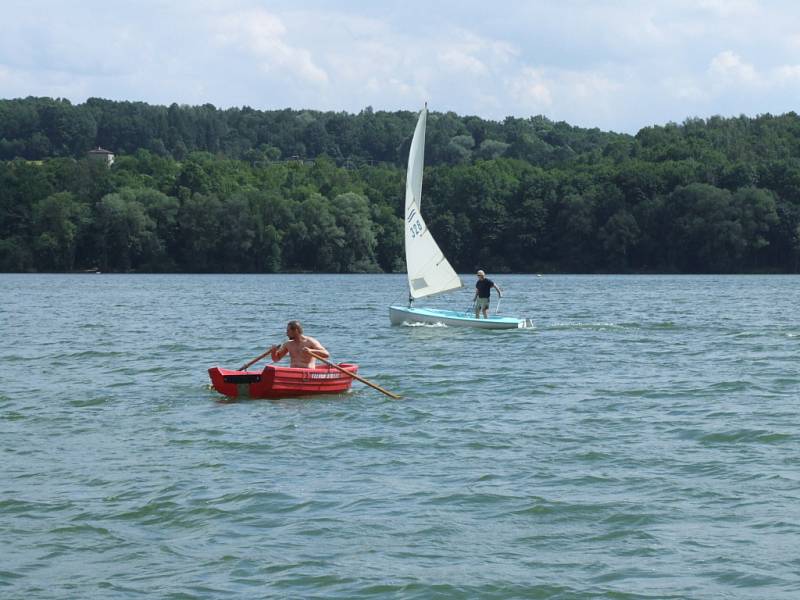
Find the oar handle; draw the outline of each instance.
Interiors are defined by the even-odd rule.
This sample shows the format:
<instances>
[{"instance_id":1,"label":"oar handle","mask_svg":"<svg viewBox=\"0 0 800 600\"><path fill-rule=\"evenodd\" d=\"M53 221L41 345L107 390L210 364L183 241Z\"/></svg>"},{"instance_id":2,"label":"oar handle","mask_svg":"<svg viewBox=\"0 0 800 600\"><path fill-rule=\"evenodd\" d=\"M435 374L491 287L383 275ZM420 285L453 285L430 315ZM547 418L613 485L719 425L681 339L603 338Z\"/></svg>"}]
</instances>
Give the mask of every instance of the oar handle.
<instances>
[{"instance_id":1,"label":"oar handle","mask_svg":"<svg viewBox=\"0 0 800 600\"><path fill-rule=\"evenodd\" d=\"M253 364L257 362L271 353L273 349L278 346L272 346L262 354L257 357L244 365L237 370L243 371Z\"/></svg>"},{"instance_id":2,"label":"oar handle","mask_svg":"<svg viewBox=\"0 0 800 600\"><path fill-rule=\"evenodd\" d=\"M308 349L309 353L316 358L347 375L373 388L394 399L401 399L401 396L395 394L351 372L328 360L317 353L314 350Z\"/></svg>"}]
</instances>

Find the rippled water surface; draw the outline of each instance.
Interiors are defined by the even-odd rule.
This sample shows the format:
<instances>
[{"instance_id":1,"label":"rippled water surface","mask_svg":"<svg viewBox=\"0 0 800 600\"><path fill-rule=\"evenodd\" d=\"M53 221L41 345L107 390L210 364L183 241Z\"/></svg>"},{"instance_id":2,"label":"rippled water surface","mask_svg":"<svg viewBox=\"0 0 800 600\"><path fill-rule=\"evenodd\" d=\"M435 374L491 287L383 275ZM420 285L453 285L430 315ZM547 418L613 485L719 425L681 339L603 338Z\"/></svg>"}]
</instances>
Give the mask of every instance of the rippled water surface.
<instances>
[{"instance_id":1,"label":"rippled water surface","mask_svg":"<svg viewBox=\"0 0 800 600\"><path fill-rule=\"evenodd\" d=\"M389 326L387 306L405 298L402 276L272 275L266 276L0 275L0 597L29 599L108 598L800 598L800 322L800 277L495 276L504 291L500 313L534 318L533 330L497 331ZM357 382L349 395L303 400L222 402L207 385L208 366L238 367L282 339L286 321L295 317L341 361L359 362L361 375L405 397L396 402ZM472 295L470 288L431 304L466 309Z\"/></svg>"}]
</instances>

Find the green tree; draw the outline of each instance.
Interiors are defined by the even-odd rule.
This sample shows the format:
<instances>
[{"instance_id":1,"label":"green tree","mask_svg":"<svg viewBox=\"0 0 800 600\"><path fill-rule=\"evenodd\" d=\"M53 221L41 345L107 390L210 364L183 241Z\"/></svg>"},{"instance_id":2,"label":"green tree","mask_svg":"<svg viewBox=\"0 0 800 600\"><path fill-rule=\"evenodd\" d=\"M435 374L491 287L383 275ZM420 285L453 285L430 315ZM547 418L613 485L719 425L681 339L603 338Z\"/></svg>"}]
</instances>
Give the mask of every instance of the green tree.
<instances>
[{"instance_id":1,"label":"green tree","mask_svg":"<svg viewBox=\"0 0 800 600\"><path fill-rule=\"evenodd\" d=\"M28 240L21 236L11 236L7 238L0 238L0 272L25 272L34 270L34 258Z\"/></svg>"},{"instance_id":2,"label":"green tree","mask_svg":"<svg viewBox=\"0 0 800 600\"><path fill-rule=\"evenodd\" d=\"M160 244L155 231L156 225L148 215L143 205L129 194L123 193L112 193L103 197L95 208L93 246L97 254L100 268L104 271L113 271L126 272L137 269L142 266L151 263L160 252Z\"/></svg>"},{"instance_id":3,"label":"green tree","mask_svg":"<svg viewBox=\"0 0 800 600\"><path fill-rule=\"evenodd\" d=\"M375 251L377 244L375 226L371 218L370 208L368 200L365 196L351 192L346 192L335 197L331 203L331 211L335 218L337 227L342 231L345 243L337 249L336 256L339 272L375 272L379 270L376 260Z\"/></svg>"},{"instance_id":4,"label":"green tree","mask_svg":"<svg viewBox=\"0 0 800 600\"><path fill-rule=\"evenodd\" d=\"M179 264L189 272L209 272L219 269L216 253L217 242L221 234L220 230L221 214L223 209L220 201L215 195L194 194L181 204L178 216L179 229L178 246Z\"/></svg>"},{"instance_id":5,"label":"green tree","mask_svg":"<svg viewBox=\"0 0 800 600\"><path fill-rule=\"evenodd\" d=\"M679 268L685 272L728 272L735 271L743 256L747 245L737 210L733 203L730 192L707 184L696 183L685 187L678 188L670 195L668 211L672 216L673 230L670 238L676 246Z\"/></svg>"},{"instance_id":6,"label":"green tree","mask_svg":"<svg viewBox=\"0 0 800 600\"><path fill-rule=\"evenodd\" d=\"M255 245L257 237L256 225L246 194L242 193L236 193L231 197L221 202L218 214L218 222L219 235L216 246L216 262L218 270L225 272L244 272L253 271L258 261L254 255Z\"/></svg>"},{"instance_id":7,"label":"green tree","mask_svg":"<svg viewBox=\"0 0 800 600\"><path fill-rule=\"evenodd\" d=\"M34 247L38 269L50 271L67 271L75 268L76 249L81 237L85 232L90 219L90 212L87 206L76 201L70 192L58 192L38 201L33 208L33 227L35 238Z\"/></svg>"},{"instance_id":8,"label":"green tree","mask_svg":"<svg viewBox=\"0 0 800 600\"><path fill-rule=\"evenodd\" d=\"M601 255L598 251L596 235L597 228L594 218L594 207L591 197L573 192L558 200L556 204L549 210L548 234L550 238L549 245L554 251L553 260L558 261L562 267L569 271L576 272L589 272L593 271Z\"/></svg>"},{"instance_id":9,"label":"green tree","mask_svg":"<svg viewBox=\"0 0 800 600\"><path fill-rule=\"evenodd\" d=\"M638 243L641 233L635 218L631 213L623 209L612 215L600 229L598 233L598 237L603 249L606 265L613 270L619 270L626 271L629 267L629 257L630 249Z\"/></svg>"},{"instance_id":10,"label":"green tree","mask_svg":"<svg viewBox=\"0 0 800 600\"><path fill-rule=\"evenodd\" d=\"M377 264L385 272L404 272L405 268L403 219L397 216L389 206L372 204L371 208L372 220L374 224L377 243L375 251Z\"/></svg>"},{"instance_id":11,"label":"green tree","mask_svg":"<svg viewBox=\"0 0 800 600\"><path fill-rule=\"evenodd\" d=\"M735 208L738 212L738 219L741 224L742 233L746 246L746 263L752 267L758 267L767 255L765 251L770 244L770 240L773 236L773 231L779 223L777 208L774 196L770 191L756 188L741 188L733 196L732 201Z\"/></svg>"},{"instance_id":12,"label":"green tree","mask_svg":"<svg viewBox=\"0 0 800 600\"><path fill-rule=\"evenodd\" d=\"M340 250L347 243L344 231L339 227L326 199L318 194L314 194L305 200L297 204L294 209L294 220L289 226L284 237L284 255L287 267L296 269L325 272L339 272L342 268L338 261Z\"/></svg>"}]
</instances>

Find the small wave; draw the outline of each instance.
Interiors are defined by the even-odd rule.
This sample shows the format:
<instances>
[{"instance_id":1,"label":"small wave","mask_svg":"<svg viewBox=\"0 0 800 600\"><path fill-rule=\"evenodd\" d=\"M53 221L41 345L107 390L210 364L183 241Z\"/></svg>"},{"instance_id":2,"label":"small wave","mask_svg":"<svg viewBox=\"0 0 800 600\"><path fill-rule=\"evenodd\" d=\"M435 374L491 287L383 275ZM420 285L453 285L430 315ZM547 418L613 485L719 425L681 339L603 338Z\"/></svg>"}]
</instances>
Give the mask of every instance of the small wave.
<instances>
[{"instance_id":1,"label":"small wave","mask_svg":"<svg viewBox=\"0 0 800 600\"><path fill-rule=\"evenodd\" d=\"M50 513L65 509L71 505L65 502L57 503L52 503L21 500L12 498L7 500L0 500L0 514L11 514L19 516L34 514L41 510L44 513Z\"/></svg>"},{"instance_id":2,"label":"small wave","mask_svg":"<svg viewBox=\"0 0 800 600\"><path fill-rule=\"evenodd\" d=\"M514 515L552 515L561 520L570 520L578 518L589 518L596 520L602 515L618 508L616 504L604 502L593 503L589 502L568 502L549 500L542 498L536 497L525 500L531 505L510 512ZM580 478L581 485L587 483L588 479Z\"/></svg>"},{"instance_id":3,"label":"small wave","mask_svg":"<svg viewBox=\"0 0 800 600\"><path fill-rule=\"evenodd\" d=\"M724 392L736 392L748 390L752 387L750 382L742 380L735 380L733 381L724 381L716 383L710 386L711 389L717 392L721 391Z\"/></svg>"},{"instance_id":4,"label":"small wave","mask_svg":"<svg viewBox=\"0 0 800 600\"><path fill-rule=\"evenodd\" d=\"M174 352L189 351L193 352L197 351L197 348L191 345L187 344L171 342L170 343L162 344L158 347L159 350L167 352Z\"/></svg>"},{"instance_id":5,"label":"small wave","mask_svg":"<svg viewBox=\"0 0 800 600\"><path fill-rule=\"evenodd\" d=\"M594 451L589 451L578 454L575 458L581 461L591 462L602 461L606 461L611 459L610 455L606 453Z\"/></svg>"},{"instance_id":6,"label":"small wave","mask_svg":"<svg viewBox=\"0 0 800 600\"><path fill-rule=\"evenodd\" d=\"M778 433L761 430L737 430L739 431L719 432L702 435L699 439L700 443L715 444L738 443L742 442L749 443L774 444L778 444L793 440L795 436L788 434Z\"/></svg>"},{"instance_id":7,"label":"small wave","mask_svg":"<svg viewBox=\"0 0 800 600\"><path fill-rule=\"evenodd\" d=\"M128 356L127 352L112 350L106 351L86 350L84 351L76 352L65 355L65 358L85 359L90 358L104 358Z\"/></svg>"},{"instance_id":8,"label":"small wave","mask_svg":"<svg viewBox=\"0 0 800 600\"><path fill-rule=\"evenodd\" d=\"M77 408L95 406L106 404L110 402L110 398L106 397L95 397L97 398L76 399L68 401L70 405Z\"/></svg>"},{"instance_id":9,"label":"small wave","mask_svg":"<svg viewBox=\"0 0 800 600\"><path fill-rule=\"evenodd\" d=\"M424 501L423 504L442 506L459 506L464 507L468 506L487 507L494 505L501 505L518 499L514 497L500 494L486 493L461 493L457 492L444 495L436 495Z\"/></svg>"},{"instance_id":10,"label":"small wave","mask_svg":"<svg viewBox=\"0 0 800 600\"><path fill-rule=\"evenodd\" d=\"M607 322L600 322L594 323L580 322L568 323L564 322L554 323L555 324L540 327L540 329L551 331L567 330L568 331L573 330L577 331L586 330L595 330L604 331L610 329L623 329L623 327L617 323Z\"/></svg>"},{"instance_id":11,"label":"small wave","mask_svg":"<svg viewBox=\"0 0 800 600\"><path fill-rule=\"evenodd\" d=\"M14 354L10 354L3 357L3 363L12 363L21 362L26 363L35 360L35 357L32 357Z\"/></svg>"},{"instance_id":12,"label":"small wave","mask_svg":"<svg viewBox=\"0 0 800 600\"><path fill-rule=\"evenodd\" d=\"M680 330L684 328L682 324L671 321L655 322L651 323L645 322L607 322L603 321L593 322L559 322L545 326L540 326L539 329L554 331L564 330L569 331L667 331Z\"/></svg>"},{"instance_id":13,"label":"small wave","mask_svg":"<svg viewBox=\"0 0 800 600\"><path fill-rule=\"evenodd\" d=\"M657 523L659 519L656 515L643 513L625 512L621 512L609 516L602 520L602 522L612 524L620 524L626 526L632 526L641 527ZM649 537L654 540L650 535L642 531L637 531L637 537ZM627 534L634 533L628 530Z\"/></svg>"},{"instance_id":14,"label":"small wave","mask_svg":"<svg viewBox=\"0 0 800 600\"><path fill-rule=\"evenodd\" d=\"M720 582L744 588L759 588L783 583L782 579L769 575L763 574L745 573L738 571L726 571L712 575Z\"/></svg>"},{"instance_id":15,"label":"small wave","mask_svg":"<svg viewBox=\"0 0 800 600\"><path fill-rule=\"evenodd\" d=\"M672 321L666 321L662 322L656 322L648 326L653 329L666 330L670 330L677 329L681 328L681 325Z\"/></svg>"},{"instance_id":16,"label":"small wave","mask_svg":"<svg viewBox=\"0 0 800 600\"><path fill-rule=\"evenodd\" d=\"M11 421L23 420L27 417L24 414L16 411L11 411L5 412L0 413L0 420Z\"/></svg>"},{"instance_id":17,"label":"small wave","mask_svg":"<svg viewBox=\"0 0 800 600\"><path fill-rule=\"evenodd\" d=\"M60 526L50 530L50 533L57 534L67 534L72 535L89 534L110 535L111 533L109 530L103 527L97 527L86 524L78 524L80 525Z\"/></svg>"},{"instance_id":18,"label":"small wave","mask_svg":"<svg viewBox=\"0 0 800 600\"><path fill-rule=\"evenodd\" d=\"M359 437L348 441L344 446L365 449L371 449L388 448L393 446L394 442L387 438L382 436L366 436L364 437Z\"/></svg>"},{"instance_id":19,"label":"small wave","mask_svg":"<svg viewBox=\"0 0 800 600\"><path fill-rule=\"evenodd\" d=\"M12 571L0 570L0 585L8 585L6 580L13 579L22 579L26 577L26 575L20 573L16 573Z\"/></svg>"},{"instance_id":20,"label":"small wave","mask_svg":"<svg viewBox=\"0 0 800 600\"><path fill-rule=\"evenodd\" d=\"M627 330L643 330L648 331L652 330L659 331L663 331L676 330L681 328L679 325L671 321L667 321L663 322L624 322L616 324L616 327Z\"/></svg>"},{"instance_id":21,"label":"small wave","mask_svg":"<svg viewBox=\"0 0 800 600\"><path fill-rule=\"evenodd\" d=\"M740 339L751 339L760 337L764 336L764 332L752 331L734 331L729 334L731 338Z\"/></svg>"},{"instance_id":22,"label":"small wave","mask_svg":"<svg viewBox=\"0 0 800 600\"><path fill-rule=\"evenodd\" d=\"M152 500L143 505L111 515L109 518L113 520L136 522L145 525L170 525L188 528L192 528L196 526L201 526L213 519L231 514L231 511L213 506L185 506L167 497L163 499Z\"/></svg>"},{"instance_id":23,"label":"small wave","mask_svg":"<svg viewBox=\"0 0 800 600\"><path fill-rule=\"evenodd\" d=\"M657 538L647 532L637 529L616 529L587 538L587 541L592 542L607 542L617 540L625 540L629 539L655 541Z\"/></svg>"},{"instance_id":24,"label":"small wave","mask_svg":"<svg viewBox=\"0 0 800 600\"><path fill-rule=\"evenodd\" d=\"M410 600L426 600L430 598L452 598L511 597L544 598L555 597L565 594L565 588L560 586L541 584L536 585L483 583L479 585L454 585L450 583L436 582L421 582L395 577L399 581L371 584L358 588L356 597L373 598L402 598ZM419 553L406 557L410 559L419 559ZM428 555L428 559L437 558L439 555ZM333 587L331 583L328 588Z\"/></svg>"}]
</instances>

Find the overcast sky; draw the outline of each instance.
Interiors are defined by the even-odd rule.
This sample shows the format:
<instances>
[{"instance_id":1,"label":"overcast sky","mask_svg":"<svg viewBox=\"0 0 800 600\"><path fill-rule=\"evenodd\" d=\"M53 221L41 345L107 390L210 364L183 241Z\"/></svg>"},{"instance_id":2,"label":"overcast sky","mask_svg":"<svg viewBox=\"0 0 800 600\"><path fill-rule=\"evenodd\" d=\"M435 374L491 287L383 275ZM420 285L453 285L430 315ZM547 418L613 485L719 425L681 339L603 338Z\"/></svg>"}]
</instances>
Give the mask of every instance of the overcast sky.
<instances>
[{"instance_id":1,"label":"overcast sky","mask_svg":"<svg viewBox=\"0 0 800 600\"><path fill-rule=\"evenodd\" d=\"M800 109L800 2L755 0L585 1L426 1L210 0L74 1L0 0L0 97L50 96L67 98L78 104L91 97L165 104L211 104L223 108L246 105L259 109L294 108L357 112L369 105L376 110L416 110L427 100L431 109L500 120L509 115L524 117L540 114L578 126L633 133L645 126L696 117L777 114Z\"/></svg>"}]
</instances>

